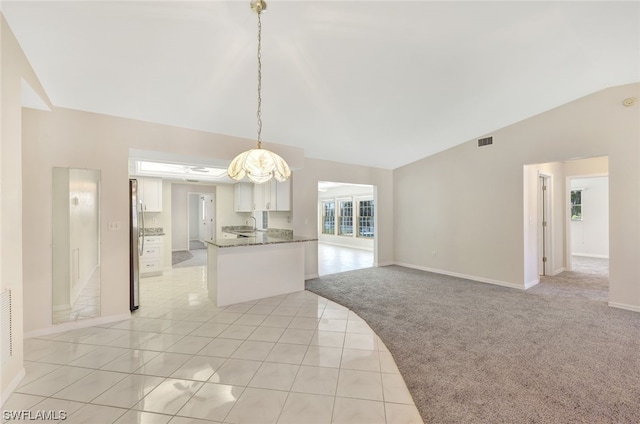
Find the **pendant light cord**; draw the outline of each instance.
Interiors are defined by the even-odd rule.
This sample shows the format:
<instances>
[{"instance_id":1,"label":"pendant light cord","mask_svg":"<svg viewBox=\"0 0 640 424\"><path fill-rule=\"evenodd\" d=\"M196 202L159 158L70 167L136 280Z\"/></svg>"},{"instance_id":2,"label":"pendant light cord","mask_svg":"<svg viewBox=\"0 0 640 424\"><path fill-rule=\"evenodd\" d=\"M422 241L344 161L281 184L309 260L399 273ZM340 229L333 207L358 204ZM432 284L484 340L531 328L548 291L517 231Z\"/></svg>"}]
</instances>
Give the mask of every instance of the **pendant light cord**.
<instances>
[{"instance_id":1,"label":"pendant light cord","mask_svg":"<svg viewBox=\"0 0 640 424\"><path fill-rule=\"evenodd\" d=\"M258 148L260 149L262 146L261 134L262 130L261 107L262 98L261 100L262 76L261 69L262 65L261 60L261 12L257 10L258 20L258 43L257 56L258 68L257 103L257 134Z\"/></svg>"}]
</instances>

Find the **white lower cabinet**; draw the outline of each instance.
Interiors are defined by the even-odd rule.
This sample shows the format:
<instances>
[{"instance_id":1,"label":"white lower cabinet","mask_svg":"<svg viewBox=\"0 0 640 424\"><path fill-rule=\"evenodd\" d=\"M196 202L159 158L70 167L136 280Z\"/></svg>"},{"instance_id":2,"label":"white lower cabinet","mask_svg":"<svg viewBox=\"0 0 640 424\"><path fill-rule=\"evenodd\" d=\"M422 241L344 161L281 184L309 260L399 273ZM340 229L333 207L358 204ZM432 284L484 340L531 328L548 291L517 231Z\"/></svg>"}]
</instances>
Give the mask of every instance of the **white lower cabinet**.
<instances>
[{"instance_id":1,"label":"white lower cabinet","mask_svg":"<svg viewBox=\"0 0 640 424\"><path fill-rule=\"evenodd\" d=\"M143 236L144 242L142 252L139 258L139 267L140 277L145 277L161 275L163 267L163 257L164 243L163 236Z\"/></svg>"}]
</instances>

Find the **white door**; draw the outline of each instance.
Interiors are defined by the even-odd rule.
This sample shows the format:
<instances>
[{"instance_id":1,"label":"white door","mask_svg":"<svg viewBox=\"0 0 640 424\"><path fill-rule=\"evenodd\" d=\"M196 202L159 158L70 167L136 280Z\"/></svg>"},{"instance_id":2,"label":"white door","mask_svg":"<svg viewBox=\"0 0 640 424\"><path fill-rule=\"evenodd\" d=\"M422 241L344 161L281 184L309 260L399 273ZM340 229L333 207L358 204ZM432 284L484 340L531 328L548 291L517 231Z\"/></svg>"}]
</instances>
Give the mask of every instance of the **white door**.
<instances>
[{"instance_id":1,"label":"white door","mask_svg":"<svg viewBox=\"0 0 640 424\"><path fill-rule=\"evenodd\" d=\"M549 176L543 175L539 175L538 188L538 197L539 201L538 208L538 221L539 235L538 239L539 255L539 276L549 275L551 270L548 267L548 261L550 253L549 220L550 201L549 194Z\"/></svg>"},{"instance_id":2,"label":"white door","mask_svg":"<svg viewBox=\"0 0 640 424\"><path fill-rule=\"evenodd\" d=\"M202 224L201 226L203 234L203 240L213 240L215 235L215 210L214 195L201 195L202 219Z\"/></svg>"}]
</instances>

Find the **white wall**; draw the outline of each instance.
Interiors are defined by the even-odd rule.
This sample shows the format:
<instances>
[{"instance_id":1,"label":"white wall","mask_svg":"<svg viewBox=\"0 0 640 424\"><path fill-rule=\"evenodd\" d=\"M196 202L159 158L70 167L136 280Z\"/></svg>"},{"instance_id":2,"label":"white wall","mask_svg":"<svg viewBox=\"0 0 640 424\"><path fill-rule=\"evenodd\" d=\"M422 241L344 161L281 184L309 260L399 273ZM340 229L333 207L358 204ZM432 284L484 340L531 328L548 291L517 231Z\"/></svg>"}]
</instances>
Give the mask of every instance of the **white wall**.
<instances>
[{"instance_id":1,"label":"white wall","mask_svg":"<svg viewBox=\"0 0 640 424\"><path fill-rule=\"evenodd\" d=\"M22 106L21 91L23 82L27 83L50 108L51 104L38 79L26 58L5 19L0 12L0 53L1 57L0 88L0 194L0 291L11 290L12 298L13 350L11 358L2 366L0 374L0 404L4 403L11 392L20 381L24 374L23 355L24 282L29 280L24 278L23 267L23 203L22 126ZM39 261L38 265L52 270L50 257ZM45 294L46 302L51 303L51 296ZM51 285L44 288L47 293L51 293ZM48 217L42 217L51 224L50 212ZM47 319L51 322L51 305ZM49 242L53 231L49 230L48 236Z\"/></svg>"},{"instance_id":2,"label":"white wall","mask_svg":"<svg viewBox=\"0 0 640 424\"><path fill-rule=\"evenodd\" d=\"M201 215L202 204L200 201L200 194L189 194L189 204L188 208L189 220L189 240L200 240L200 233L199 231L200 227Z\"/></svg>"},{"instance_id":3,"label":"white wall","mask_svg":"<svg viewBox=\"0 0 640 424\"><path fill-rule=\"evenodd\" d=\"M268 211L268 228L280 229L293 230L293 211Z\"/></svg>"},{"instance_id":4,"label":"white wall","mask_svg":"<svg viewBox=\"0 0 640 424\"><path fill-rule=\"evenodd\" d=\"M640 95L640 84L636 83L607 89L491 133L495 144L479 149L475 139L438 154L394 170L395 215L394 224L396 261L418 267L523 288L530 278L529 270L524 267L531 252L525 252L527 227L536 224L523 221L523 211L527 204L523 166L527 164L560 162L576 158L609 156L610 207L610 305L640 311L640 220L628 220L629 216L640 216L640 198L628 194L637 193L640 185L640 127L640 107L622 107L623 98ZM414 223L421 220L425 224L417 228Z\"/></svg>"},{"instance_id":5,"label":"white wall","mask_svg":"<svg viewBox=\"0 0 640 424\"><path fill-rule=\"evenodd\" d=\"M609 258L609 222L608 199L609 195L608 184L608 177L593 177L589 178L575 178L570 180L571 189L582 189L582 221L571 220L571 253L575 255L602 258Z\"/></svg>"}]
</instances>

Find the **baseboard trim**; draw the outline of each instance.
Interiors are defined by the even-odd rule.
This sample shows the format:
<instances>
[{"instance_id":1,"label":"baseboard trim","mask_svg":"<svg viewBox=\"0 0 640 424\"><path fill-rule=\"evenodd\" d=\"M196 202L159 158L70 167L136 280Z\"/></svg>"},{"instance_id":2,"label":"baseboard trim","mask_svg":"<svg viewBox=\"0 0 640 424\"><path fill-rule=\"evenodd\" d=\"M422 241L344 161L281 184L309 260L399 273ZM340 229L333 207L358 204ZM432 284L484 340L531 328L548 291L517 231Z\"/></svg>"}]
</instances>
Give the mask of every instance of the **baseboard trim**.
<instances>
[{"instance_id":1,"label":"baseboard trim","mask_svg":"<svg viewBox=\"0 0 640 424\"><path fill-rule=\"evenodd\" d=\"M607 304L611 307L626 310L640 313L640 306L624 304L623 303L611 302L611 301Z\"/></svg>"},{"instance_id":2,"label":"baseboard trim","mask_svg":"<svg viewBox=\"0 0 640 424\"><path fill-rule=\"evenodd\" d=\"M316 274L305 275L305 281L310 279L314 279L319 278L319 274L315 273Z\"/></svg>"},{"instance_id":3,"label":"baseboard trim","mask_svg":"<svg viewBox=\"0 0 640 424\"><path fill-rule=\"evenodd\" d=\"M582 253L571 253L572 256L586 257L595 258L605 259L609 259L609 256L607 255L592 254Z\"/></svg>"},{"instance_id":4,"label":"baseboard trim","mask_svg":"<svg viewBox=\"0 0 640 424\"><path fill-rule=\"evenodd\" d=\"M64 310L70 309L73 307L69 304L64 304L66 305L61 305L55 306L52 308L53 312L56 312Z\"/></svg>"},{"instance_id":5,"label":"baseboard trim","mask_svg":"<svg viewBox=\"0 0 640 424\"><path fill-rule=\"evenodd\" d=\"M558 269L553 271L552 276L555 276L567 270L566 269L565 267L564 267L562 267Z\"/></svg>"},{"instance_id":6,"label":"baseboard trim","mask_svg":"<svg viewBox=\"0 0 640 424\"><path fill-rule=\"evenodd\" d=\"M128 313L105 317L90 318L72 322L57 324L51 327L32 331L24 334L25 339L60 333L64 332L93 326L97 326L114 322L126 320L131 318L131 312Z\"/></svg>"},{"instance_id":7,"label":"baseboard trim","mask_svg":"<svg viewBox=\"0 0 640 424\"><path fill-rule=\"evenodd\" d=\"M12 380L5 390L1 393L0 398L0 405L4 405L9 398L22 381L26 374L24 366L20 371Z\"/></svg>"},{"instance_id":8,"label":"baseboard trim","mask_svg":"<svg viewBox=\"0 0 640 424\"><path fill-rule=\"evenodd\" d=\"M318 241L319 244L325 244L340 247L350 248L371 252L373 253L373 247L359 246L330 242L319 240Z\"/></svg>"},{"instance_id":9,"label":"baseboard trim","mask_svg":"<svg viewBox=\"0 0 640 424\"><path fill-rule=\"evenodd\" d=\"M522 290L526 289L525 285L523 284L512 283L475 276L458 273L411 264L406 263L402 262L396 262L393 264L400 266L416 269L424 271L436 273L474 281L484 283Z\"/></svg>"},{"instance_id":10,"label":"baseboard trim","mask_svg":"<svg viewBox=\"0 0 640 424\"><path fill-rule=\"evenodd\" d=\"M540 279L537 279L525 284L525 290L526 290L540 283Z\"/></svg>"},{"instance_id":11,"label":"baseboard trim","mask_svg":"<svg viewBox=\"0 0 640 424\"><path fill-rule=\"evenodd\" d=\"M374 263L373 266L375 267L379 267L390 266L396 264L395 262L391 261L384 261L386 262L382 262Z\"/></svg>"}]
</instances>

